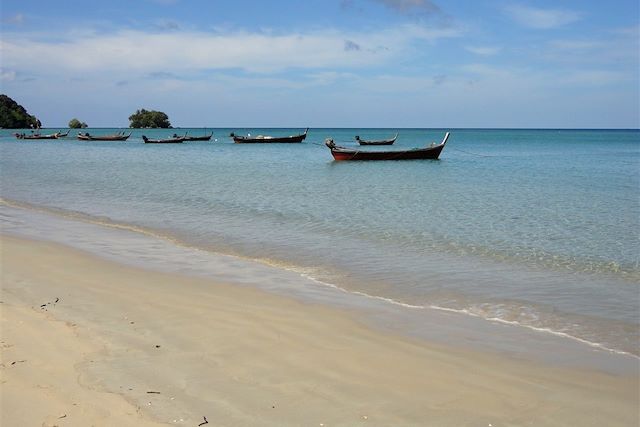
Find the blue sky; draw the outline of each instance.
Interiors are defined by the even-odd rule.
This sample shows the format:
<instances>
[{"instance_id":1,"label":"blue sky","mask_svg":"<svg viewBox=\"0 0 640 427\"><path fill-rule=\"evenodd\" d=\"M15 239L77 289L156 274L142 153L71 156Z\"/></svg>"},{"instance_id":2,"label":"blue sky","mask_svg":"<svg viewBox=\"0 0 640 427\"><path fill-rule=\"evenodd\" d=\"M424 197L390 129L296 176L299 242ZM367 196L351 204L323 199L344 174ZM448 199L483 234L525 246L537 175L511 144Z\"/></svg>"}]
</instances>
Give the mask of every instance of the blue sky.
<instances>
[{"instance_id":1,"label":"blue sky","mask_svg":"<svg viewBox=\"0 0 640 427\"><path fill-rule=\"evenodd\" d=\"M517 0L290 0L251 1L247 0L114 0L103 2L75 1L1 0L0 89L41 119L44 126L65 126L73 116L93 126L128 126L128 116L140 107L167 112L174 126L233 127L493 127L640 128L640 12L637 0L596 1L590 0L521 1Z\"/></svg>"}]
</instances>

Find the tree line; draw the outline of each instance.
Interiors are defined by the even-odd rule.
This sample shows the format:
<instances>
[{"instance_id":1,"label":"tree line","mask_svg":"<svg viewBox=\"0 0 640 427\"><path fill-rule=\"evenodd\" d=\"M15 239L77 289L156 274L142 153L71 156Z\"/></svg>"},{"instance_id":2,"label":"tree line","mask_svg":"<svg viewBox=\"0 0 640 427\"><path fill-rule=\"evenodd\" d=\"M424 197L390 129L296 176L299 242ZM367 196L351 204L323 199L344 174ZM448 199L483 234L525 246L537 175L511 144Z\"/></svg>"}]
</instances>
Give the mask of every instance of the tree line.
<instances>
[{"instance_id":1,"label":"tree line","mask_svg":"<svg viewBox=\"0 0 640 427\"><path fill-rule=\"evenodd\" d=\"M28 113L26 109L8 96L4 94L0 94L0 128L19 129L29 128L38 129L42 127L40 120L35 116ZM148 110L141 108L129 116L129 128L171 128L172 126L166 113L160 111ZM89 127L86 123L76 118L72 118L68 124L69 128L77 129Z\"/></svg>"}]
</instances>

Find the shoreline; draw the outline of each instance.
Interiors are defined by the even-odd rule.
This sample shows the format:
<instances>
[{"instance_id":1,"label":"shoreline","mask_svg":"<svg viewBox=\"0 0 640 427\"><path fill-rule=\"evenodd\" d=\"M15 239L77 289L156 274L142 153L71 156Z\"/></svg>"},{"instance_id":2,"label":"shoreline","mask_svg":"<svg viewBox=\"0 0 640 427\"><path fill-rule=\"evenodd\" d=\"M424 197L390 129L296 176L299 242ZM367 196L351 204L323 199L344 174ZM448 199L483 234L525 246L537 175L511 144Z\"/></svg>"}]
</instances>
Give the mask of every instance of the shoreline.
<instances>
[{"instance_id":1,"label":"shoreline","mask_svg":"<svg viewBox=\"0 0 640 427\"><path fill-rule=\"evenodd\" d=\"M368 321L380 329L433 342L491 352L502 352L512 357L519 357L533 361L571 366L578 361L586 368L593 368L616 374L637 371L639 357L633 353L609 348L602 344L550 329L540 328L499 318L488 318L468 310L428 305L412 305L392 299L347 288L317 279L304 271L264 259L257 259L236 254L228 254L206 250L151 229L119 223L77 212L41 207L0 198L0 206L8 209L7 218L20 218L21 224L17 225L12 221L6 222L4 233L30 239L52 241L121 263L155 271L185 274L198 277L210 277L238 285L260 289L283 296L358 312L369 317ZM442 332L421 329L424 324L437 324ZM469 338L467 330L472 330L477 336Z\"/></svg>"},{"instance_id":2,"label":"shoreline","mask_svg":"<svg viewBox=\"0 0 640 427\"><path fill-rule=\"evenodd\" d=\"M609 375L591 370L549 366L507 357L431 343L370 329L347 310L323 306L207 279L128 266L58 244L2 235L3 424L15 425L51 420L65 415L67 425L85 425L87 421L110 424L135 425L198 425L204 416L215 425L419 425L430 424L443 425L518 425L533 421L538 425L637 425L638 375ZM26 399L39 410L25 412L23 406L6 403Z\"/></svg>"}]
</instances>

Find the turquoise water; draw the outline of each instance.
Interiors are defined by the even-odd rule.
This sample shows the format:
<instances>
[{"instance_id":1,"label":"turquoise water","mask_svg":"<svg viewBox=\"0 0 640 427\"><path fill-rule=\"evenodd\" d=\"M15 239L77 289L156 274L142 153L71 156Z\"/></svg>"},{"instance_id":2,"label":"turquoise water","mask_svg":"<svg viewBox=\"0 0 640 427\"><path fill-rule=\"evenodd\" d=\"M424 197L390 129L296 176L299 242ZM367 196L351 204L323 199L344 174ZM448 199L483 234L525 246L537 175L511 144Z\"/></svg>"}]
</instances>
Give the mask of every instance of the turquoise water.
<instances>
[{"instance_id":1,"label":"turquoise water","mask_svg":"<svg viewBox=\"0 0 640 427\"><path fill-rule=\"evenodd\" d=\"M335 163L322 143L327 136L344 145L355 145L354 135L376 140L400 132L395 147L414 147L441 140L445 129L311 129L304 144L234 145L227 134L296 134L303 129L213 129L216 141L166 145L144 145L140 136L165 137L175 130L136 130L127 142L80 142L71 138L54 141L18 141L5 129L0 136L1 197L10 202L148 230L201 249L252 258L301 273L323 283L408 305L444 308L584 340L617 351L640 354L640 131L558 130L454 130L439 161ZM88 129L92 134L109 133L116 130ZM204 129L189 129L191 135L205 134Z\"/></svg>"}]
</instances>

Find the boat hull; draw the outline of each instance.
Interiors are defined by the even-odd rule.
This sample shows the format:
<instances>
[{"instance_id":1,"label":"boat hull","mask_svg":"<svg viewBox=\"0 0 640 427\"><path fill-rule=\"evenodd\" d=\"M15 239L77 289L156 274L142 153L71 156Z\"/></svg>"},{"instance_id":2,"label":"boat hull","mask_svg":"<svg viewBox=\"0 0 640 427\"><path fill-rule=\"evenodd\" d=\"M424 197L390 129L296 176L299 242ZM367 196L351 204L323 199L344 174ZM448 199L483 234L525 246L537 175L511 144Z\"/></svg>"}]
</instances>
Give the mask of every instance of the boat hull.
<instances>
[{"instance_id":1,"label":"boat hull","mask_svg":"<svg viewBox=\"0 0 640 427\"><path fill-rule=\"evenodd\" d=\"M81 134L78 134L77 137L78 140L89 141L126 141L131 134L125 135L116 135L94 136L89 136Z\"/></svg>"},{"instance_id":2,"label":"boat hull","mask_svg":"<svg viewBox=\"0 0 640 427\"><path fill-rule=\"evenodd\" d=\"M17 136L17 139L30 140L49 140L58 139L58 137L54 135L46 135L42 136Z\"/></svg>"},{"instance_id":3,"label":"boat hull","mask_svg":"<svg viewBox=\"0 0 640 427\"><path fill-rule=\"evenodd\" d=\"M438 159L447 142L449 135L448 131L440 144L427 147L408 150L384 151L369 151L355 150L336 146L332 139L325 140L325 143L330 150L333 157L336 161L370 161L393 160L420 160L427 159L434 160Z\"/></svg>"},{"instance_id":4,"label":"boat hull","mask_svg":"<svg viewBox=\"0 0 640 427\"><path fill-rule=\"evenodd\" d=\"M305 140L307 135L308 129L306 129L304 133L297 135L282 137L269 137L255 138L240 136L233 134L230 135L235 143L300 143Z\"/></svg>"},{"instance_id":5,"label":"boat hull","mask_svg":"<svg viewBox=\"0 0 640 427\"><path fill-rule=\"evenodd\" d=\"M373 141L369 142L369 141L358 140L359 144L364 146L365 145L376 146L387 145L391 145L395 142L395 138L394 140L384 141Z\"/></svg>"},{"instance_id":6,"label":"boat hull","mask_svg":"<svg viewBox=\"0 0 640 427\"><path fill-rule=\"evenodd\" d=\"M32 134L19 133L15 133L14 135L17 139L30 140L39 140L58 139L58 133L45 135L32 133Z\"/></svg>"},{"instance_id":7,"label":"boat hull","mask_svg":"<svg viewBox=\"0 0 640 427\"><path fill-rule=\"evenodd\" d=\"M439 146L432 149L418 149L406 151L375 152L353 151L331 150L332 155L336 161L346 161L351 160L364 161L387 160L403 160L438 159L443 147L444 146Z\"/></svg>"},{"instance_id":8,"label":"boat hull","mask_svg":"<svg viewBox=\"0 0 640 427\"><path fill-rule=\"evenodd\" d=\"M393 138L385 140L370 140L372 141L363 140L358 136L355 137L355 138L361 146L362 145L378 146L387 145L391 145L396 141L398 134L396 134Z\"/></svg>"},{"instance_id":9,"label":"boat hull","mask_svg":"<svg viewBox=\"0 0 640 427\"><path fill-rule=\"evenodd\" d=\"M156 140L158 139L149 139L145 136L143 134L142 138L145 144L168 144L183 143L185 139L182 137L176 138L162 139Z\"/></svg>"},{"instance_id":10,"label":"boat hull","mask_svg":"<svg viewBox=\"0 0 640 427\"><path fill-rule=\"evenodd\" d=\"M233 137L234 143L301 143L305 138L303 135L302 137L290 138L281 138L277 137L271 138L251 138L237 137Z\"/></svg>"},{"instance_id":11,"label":"boat hull","mask_svg":"<svg viewBox=\"0 0 640 427\"><path fill-rule=\"evenodd\" d=\"M188 136L184 137L184 141L209 141L212 137L213 134L209 134L211 135L199 136L194 136L190 137Z\"/></svg>"}]
</instances>

